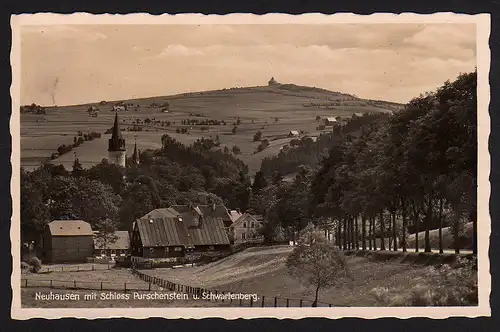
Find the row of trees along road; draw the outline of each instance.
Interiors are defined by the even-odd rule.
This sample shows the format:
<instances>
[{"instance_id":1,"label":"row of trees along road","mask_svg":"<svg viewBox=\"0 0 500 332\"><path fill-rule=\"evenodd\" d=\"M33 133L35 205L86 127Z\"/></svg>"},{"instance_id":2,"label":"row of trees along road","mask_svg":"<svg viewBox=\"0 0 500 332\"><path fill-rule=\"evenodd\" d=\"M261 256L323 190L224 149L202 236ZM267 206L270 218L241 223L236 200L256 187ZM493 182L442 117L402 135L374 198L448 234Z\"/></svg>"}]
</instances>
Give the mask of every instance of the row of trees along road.
<instances>
[{"instance_id":1,"label":"row of trees along road","mask_svg":"<svg viewBox=\"0 0 500 332\"><path fill-rule=\"evenodd\" d=\"M439 229L439 250L443 252L442 227L449 224L453 232L455 252L460 250L459 238L465 222L473 222L473 249L476 253L477 223L476 209L477 191L477 105L476 96L477 72L461 74L454 82L447 82L435 91L415 98L408 103L404 109L387 116L370 116L370 120L354 130L337 132L331 135L329 151L318 166L311 165L299 166L296 178L292 181L283 181L279 167L290 168L290 160L298 161L297 149L292 149L264 162L260 172L255 177L249 206L253 211L266 215L268 221L262 230L268 240L273 238L280 229L294 235L310 222L327 229L334 229L337 244L343 249L360 248L399 249L407 250L406 240L409 227L414 232L425 232L424 251L431 252L430 229ZM346 126L352 126L368 115L357 119L353 119ZM415 236L415 246L417 251L421 244Z\"/></svg>"}]
</instances>

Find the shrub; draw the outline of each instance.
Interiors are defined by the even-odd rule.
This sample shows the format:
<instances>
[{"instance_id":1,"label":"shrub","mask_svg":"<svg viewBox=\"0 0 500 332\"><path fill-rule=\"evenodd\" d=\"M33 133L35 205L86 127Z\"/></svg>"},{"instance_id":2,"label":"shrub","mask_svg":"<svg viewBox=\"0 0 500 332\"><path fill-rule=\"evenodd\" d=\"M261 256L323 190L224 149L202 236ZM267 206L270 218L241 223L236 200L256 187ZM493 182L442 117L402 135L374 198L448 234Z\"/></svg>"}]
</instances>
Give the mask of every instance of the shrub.
<instances>
[{"instance_id":1,"label":"shrub","mask_svg":"<svg viewBox=\"0 0 500 332\"><path fill-rule=\"evenodd\" d=\"M29 261L28 263L31 267L31 272L38 273L42 266L41 260L36 257L32 257Z\"/></svg>"},{"instance_id":2,"label":"shrub","mask_svg":"<svg viewBox=\"0 0 500 332\"><path fill-rule=\"evenodd\" d=\"M30 266L29 264L23 261L21 263L21 270L26 271L24 270L29 270Z\"/></svg>"},{"instance_id":3,"label":"shrub","mask_svg":"<svg viewBox=\"0 0 500 332\"><path fill-rule=\"evenodd\" d=\"M469 306L478 304L478 294L477 263L476 259L458 258L456 264L453 266L446 264L438 268L434 267L428 267L424 276L416 279L416 283L411 287L385 288L381 287L373 289L370 293L373 296L383 305L394 306Z\"/></svg>"}]
</instances>

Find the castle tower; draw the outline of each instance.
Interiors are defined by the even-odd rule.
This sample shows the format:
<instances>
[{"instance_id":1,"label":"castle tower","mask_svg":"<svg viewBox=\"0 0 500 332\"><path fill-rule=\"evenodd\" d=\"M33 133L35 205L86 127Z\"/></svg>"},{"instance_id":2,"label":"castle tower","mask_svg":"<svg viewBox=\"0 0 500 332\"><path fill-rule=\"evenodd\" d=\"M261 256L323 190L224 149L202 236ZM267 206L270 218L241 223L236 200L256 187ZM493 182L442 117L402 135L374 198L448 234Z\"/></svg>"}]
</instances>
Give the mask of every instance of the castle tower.
<instances>
[{"instance_id":1,"label":"castle tower","mask_svg":"<svg viewBox=\"0 0 500 332\"><path fill-rule=\"evenodd\" d=\"M139 153L137 147L136 138L135 140L134 151L132 157L132 164L134 165L138 165L139 163Z\"/></svg>"},{"instance_id":2,"label":"castle tower","mask_svg":"<svg viewBox=\"0 0 500 332\"><path fill-rule=\"evenodd\" d=\"M116 113L113 127L112 131L112 135L108 142L109 142L108 153L110 162L118 165L124 167L126 166L126 153L125 140L122 136L119 125L118 113Z\"/></svg>"}]
</instances>

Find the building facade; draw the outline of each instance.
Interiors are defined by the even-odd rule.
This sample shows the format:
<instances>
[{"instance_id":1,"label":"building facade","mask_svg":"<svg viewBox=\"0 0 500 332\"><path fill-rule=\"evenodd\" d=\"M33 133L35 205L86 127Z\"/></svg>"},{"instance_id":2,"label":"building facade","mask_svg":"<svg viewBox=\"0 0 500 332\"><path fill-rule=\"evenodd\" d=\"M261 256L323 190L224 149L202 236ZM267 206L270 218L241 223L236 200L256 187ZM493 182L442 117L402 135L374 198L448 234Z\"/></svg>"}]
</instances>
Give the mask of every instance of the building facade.
<instances>
[{"instance_id":1,"label":"building facade","mask_svg":"<svg viewBox=\"0 0 500 332\"><path fill-rule=\"evenodd\" d=\"M122 135L119 124L118 113L116 113L114 123L112 130L112 135L108 142L108 154L110 162L120 166L125 167L126 165L126 151L125 140Z\"/></svg>"},{"instance_id":2,"label":"building facade","mask_svg":"<svg viewBox=\"0 0 500 332\"><path fill-rule=\"evenodd\" d=\"M231 227L234 235L234 244L251 243L259 243L263 241L263 237L259 233L259 229L262 223L262 219L256 216L254 216L248 213L244 213L241 217L236 220Z\"/></svg>"},{"instance_id":3,"label":"building facade","mask_svg":"<svg viewBox=\"0 0 500 332\"><path fill-rule=\"evenodd\" d=\"M103 243L105 242L94 235L94 256L99 257L112 257L125 256L129 253L130 247L130 240L128 231L117 231L114 233L115 237L115 241L108 243Z\"/></svg>"},{"instance_id":4,"label":"building facade","mask_svg":"<svg viewBox=\"0 0 500 332\"><path fill-rule=\"evenodd\" d=\"M46 225L44 233L43 246L44 260L49 263L62 263L85 262L88 257L92 257L94 245L93 240L93 233L90 224L81 220L55 220Z\"/></svg>"},{"instance_id":5,"label":"building facade","mask_svg":"<svg viewBox=\"0 0 500 332\"><path fill-rule=\"evenodd\" d=\"M132 256L146 258L176 258L183 257L188 254L199 254L209 252L218 252L230 250L230 244L227 232L222 217L207 213L206 207L202 207L191 205L178 205L167 208L156 209L134 222L132 234L130 239Z\"/></svg>"}]
</instances>

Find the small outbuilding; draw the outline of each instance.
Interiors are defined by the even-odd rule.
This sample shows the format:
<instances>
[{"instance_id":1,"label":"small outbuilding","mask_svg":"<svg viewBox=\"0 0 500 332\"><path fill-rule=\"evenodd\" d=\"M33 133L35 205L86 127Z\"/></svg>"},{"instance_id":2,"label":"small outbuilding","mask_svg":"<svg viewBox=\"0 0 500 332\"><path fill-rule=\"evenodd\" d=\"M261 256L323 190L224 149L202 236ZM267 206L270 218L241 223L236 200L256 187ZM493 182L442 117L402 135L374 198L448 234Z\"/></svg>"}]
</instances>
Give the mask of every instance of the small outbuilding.
<instances>
[{"instance_id":1,"label":"small outbuilding","mask_svg":"<svg viewBox=\"0 0 500 332\"><path fill-rule=\"evenodd\" d=\"M323 124L326 126L330 126L334 125L338 123L338 119L334 117L327 117L323 119Z\"/></svg>"},{"instance_id":2,"label":"small outbuilding","mask_svg":"<svg viewBox=\"0 0 500 332\"><path fill-rule=\"evenodd\" d=\"M106 244L104 240L94 236L94 252L95 256L115 257L116 256L125 256L129 253L130 247L130 239L128 231L116 231L114 234L116 238L114 241L107 243ZM98 233L95 231L94 235Z\"/></svg>"},{"instance_id":3,"label":"small outbuilding","mask_svg":"<svg viewBox=\"0 0 500 332\"><path fill-rule=\"evenodd\" d=\"M233 231L235 244L248 243L259 243L263 241L263 237L258 232L262 222L261 216L255 216L248 213L244 213L241 217L236 220L231 227Z\"/></svg>"},{"instance_id":4,"label":"small outbuilding","mask_svg":"<svg viewBox=\"0 0 500 332\"><path fill-rule=\"evenodd\" d=\"M85 262L88 257L92 257L94 245L93 240L93 233L90 224L82 220L54 220L46 225L43 238L44 260L49 263L62 263Z\"/></svg>"},{"instance_id":5,"label":"small outbuilding","mask_svg":"<svg viewBox=\"0 0 500 332\"><path fill-rule=\"evenodd\" d=\"M289 130L288 136L291 137L296 137L300 135L299 132L300 131L292 130L290 132Z\"/></svg>"}]
</instances>

